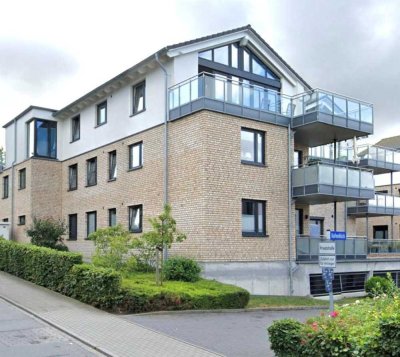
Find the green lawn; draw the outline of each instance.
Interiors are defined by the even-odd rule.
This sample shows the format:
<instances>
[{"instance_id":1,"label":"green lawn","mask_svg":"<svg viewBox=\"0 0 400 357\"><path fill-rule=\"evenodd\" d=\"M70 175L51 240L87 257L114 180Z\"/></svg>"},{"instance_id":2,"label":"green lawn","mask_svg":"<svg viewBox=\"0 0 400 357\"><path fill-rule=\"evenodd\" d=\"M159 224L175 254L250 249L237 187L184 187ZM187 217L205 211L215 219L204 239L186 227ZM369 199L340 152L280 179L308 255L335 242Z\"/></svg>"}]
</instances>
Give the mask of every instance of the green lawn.
<instances>
[{"instance_id":1,"label":"green lawn","mask_svg":"<svg viewBox=\"0 0 400 357\"><path fill-rule=\"evenodd\" d=\"M254 296L250 296L250 300L246 308L257 308L280 307L329 307L329 300L321 300L310 297L284 296L256 296L252 295ZM352 304L354 301L364 299L360 297L352 298L344 298L335 302L335 306L336 305L340 306L346 304Z\"/></svg>"}]
</instances>

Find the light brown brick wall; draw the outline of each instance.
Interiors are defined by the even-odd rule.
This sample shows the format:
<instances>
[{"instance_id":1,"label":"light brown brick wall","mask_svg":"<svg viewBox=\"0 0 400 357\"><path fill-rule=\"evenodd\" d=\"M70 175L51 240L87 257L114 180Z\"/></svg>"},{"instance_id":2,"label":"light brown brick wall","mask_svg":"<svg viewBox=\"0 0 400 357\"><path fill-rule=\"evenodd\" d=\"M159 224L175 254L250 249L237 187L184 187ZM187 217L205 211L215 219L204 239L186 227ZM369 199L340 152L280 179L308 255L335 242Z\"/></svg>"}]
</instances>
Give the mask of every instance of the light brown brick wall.
<instances>
[{"instance_id":1,"label":"light brown brick wall","mask_svg":"<svg viewBox=\"0 0 400 357\"><path fill-rule=\"evenodd\" d=\"M169 124L169 196L178 227L188 235L187 241L172 248L171 254L184 254L205 261L253 261L286 260L288 256L288 237L287 204L288 199L287 128L207 111L202 111ZM27 188L16 200L20 206L17 211L26 213L28 225L32 216L47 216L60 217L68 223L68 214L78 214L78 238L76 242L66 242L72 250L80 250L88 257L93 249L92 243L86 240L86 212L97 211L97 227L108 226L108 208L117 208L117 222L128 227L128 205L143 204L144 230L149 229L148 218L161 213L163 201L163 126L159 126L60 163L46 160L30 160L25 163L31 165L27 173ZM266 201L267 230L268 238L254 238L242 237L241 214L241 203L244 198ZM240 158L240 139L241 127L251 128L264 131L266 140L265 153L267 167L259 167L242 164ZM144 161L143 168L128 172L128 145L143 141ZM86 187L86 160L97 156L97 186ZM108 152L117 150L118 175L116 181L108 182ZM78 190L68 192L68 166L78 163ZM30 192L28 187L34 188L30 195L32 199L22 197ZM292 226L294 235L294 204L292 210Z\"/></svg>"},{"instance_id":2,"label":"light brown brick wall","mask_svg":"<svg viewBox=\"0 0 400 357\"><path fill-rule=\"evenodd\" d=\"M188 235L187 241L174 247L173 253L189 255L204 261L256 261L283 260L288 258L288 225L287 216L288 186L287 151L287 128L207 111L203 111L174 122L170 127L171 144L170 149L170 198L178 224ZM265 238L254 238L242 237L241 214L241 201L246 198L266 201L267 231L269 236ZM266 167L259 167L242 164L240 158L240 141L241 127L265 131L265 147Z\"/></svg>"}]
</instances>

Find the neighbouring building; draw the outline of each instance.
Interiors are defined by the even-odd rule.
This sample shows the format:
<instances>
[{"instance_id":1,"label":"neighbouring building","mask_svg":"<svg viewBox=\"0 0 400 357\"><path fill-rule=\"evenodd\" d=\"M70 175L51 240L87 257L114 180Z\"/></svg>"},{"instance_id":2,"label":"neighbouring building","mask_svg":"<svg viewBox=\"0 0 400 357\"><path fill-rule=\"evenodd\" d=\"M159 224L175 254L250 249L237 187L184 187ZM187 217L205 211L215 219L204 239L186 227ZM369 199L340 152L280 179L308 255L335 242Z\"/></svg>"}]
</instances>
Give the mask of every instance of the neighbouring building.
<instances>
[{"instance_id":1,"label":"neighbouring building","mask_svg":"<svg viewBox=\"0 0 400 357\"><path fill-rule=\"evenodd\" d=\"M189 236L185 242L174 245L169 254L185 255L201 262L205 276L245 287L254 294L297 295L321 294L321 272L315 250L328 225L337 230L342 221L350 235L356 235L359 225L353 216L362 217L367 213L360 208L350 213L351 202L368 202L375 197L374 172L400 170L400 165L384 156L383 161L363 157L357 149L352 157L341 158L339 149L344 141L373 134L373 108L371 104L311 87L249 26L239 28L166 47L59 110L31 106L6 124L6 166L0 174L1 183L0 220L8 221L11 227L11 239L27 242L25 231L35 217L52 217L65 220L70 229L65 244L89 257L94 247L86 237L97 228L120 223L136 235L149 228L148 218L159 214L165 201L170 203L179 228ZM366 237L354 237L337 247L338 253L336 292L362 290L365 278L376 272L400 270L400 259L371 252ZM311 155L324 150L329 143L336 146L333 157ZM386 149L386 153L395 154L395 150Z\"/></svg>"}]
</instances>

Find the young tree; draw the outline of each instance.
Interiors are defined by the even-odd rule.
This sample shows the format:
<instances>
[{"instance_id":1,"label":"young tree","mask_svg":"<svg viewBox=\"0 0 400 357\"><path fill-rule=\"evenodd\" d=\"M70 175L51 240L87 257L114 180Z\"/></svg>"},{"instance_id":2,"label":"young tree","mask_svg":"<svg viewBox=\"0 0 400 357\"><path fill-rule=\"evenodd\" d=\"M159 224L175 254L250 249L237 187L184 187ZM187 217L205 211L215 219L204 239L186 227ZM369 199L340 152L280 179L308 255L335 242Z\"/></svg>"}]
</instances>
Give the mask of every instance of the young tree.
<instances>
[{"instance_id":1,"label":"young tree","mask_svg":"<svg viewBox=\"0 0 400 357\"><path fill-rule=\"evenodd\" d=\"M178 231L176 227L176 222L171 214L171 206L167 204L164 207L163 212L158 216L154 218L150 218L149 221L152 227L151 231L142 234L140 238L136 242L138 247L144 246L151 250L155 253L156 261L155 260L156 268L156 281L157 285L162 285L163 257L162 251L165 247L170 248L173 242L181 242L186 239L186 235Z\"/></svg>"}]
</instances>

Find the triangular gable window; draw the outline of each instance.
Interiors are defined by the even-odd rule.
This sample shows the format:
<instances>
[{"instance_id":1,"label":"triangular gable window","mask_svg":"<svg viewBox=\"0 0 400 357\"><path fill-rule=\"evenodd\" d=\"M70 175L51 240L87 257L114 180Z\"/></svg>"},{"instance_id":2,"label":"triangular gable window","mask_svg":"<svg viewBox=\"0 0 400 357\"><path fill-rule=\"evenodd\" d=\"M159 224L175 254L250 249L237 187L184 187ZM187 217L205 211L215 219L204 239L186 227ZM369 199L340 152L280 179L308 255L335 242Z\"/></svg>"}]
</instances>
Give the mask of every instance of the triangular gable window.
<instances>
[{"instance_id":1,"label":"triangular gable window","mask_svg":"<svg viewBox=\"0 0 400 357\"><path fill-rule=\"evenodd\" d=\"M238 43L231 44L200 52L199 55L200 58L235 68L247 72L249 72L262 77L275 80L279 80L278 76L253 53L246 48L240 47Z\"/></svg>"}]
</instances>

